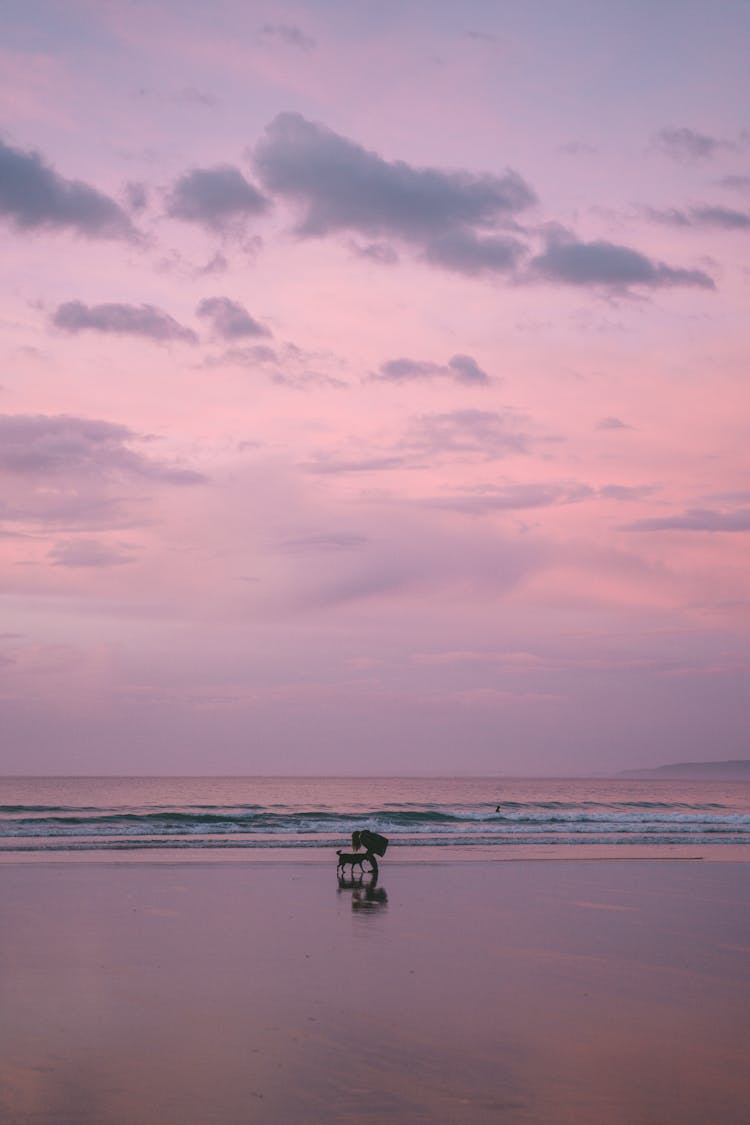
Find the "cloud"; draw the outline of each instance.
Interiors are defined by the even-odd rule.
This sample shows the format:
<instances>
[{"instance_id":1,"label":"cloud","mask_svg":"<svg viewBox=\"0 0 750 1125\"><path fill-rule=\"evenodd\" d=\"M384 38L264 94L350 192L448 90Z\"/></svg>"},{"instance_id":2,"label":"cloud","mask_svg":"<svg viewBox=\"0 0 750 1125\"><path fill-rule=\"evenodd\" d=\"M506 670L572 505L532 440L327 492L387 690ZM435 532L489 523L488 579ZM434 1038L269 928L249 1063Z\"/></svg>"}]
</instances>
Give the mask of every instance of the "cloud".
<instances>
[{"instance_id":1,"label":"cloud","mask_svg":"<svg viewBox=\"0 0 750 1125\"><path fill-rule=\"evenodd\" d=\"M518 429L519 416L510 412L502 413L469 409L443 413L424 414L414 420L402 443L406 447L422 453L460 453L479 454L483 459L492 460L514 454L527 454L531 445L529 435Z\"/></svg>"},{"instance_id":2,"label":"cloud","mask_svg":"<svg viewBox=\"0 0 750 1125\"><path fill-rule=\"evenodd\" d=\"M684 228L689 227L707 227L733 231L742 230L750 230L750 213L718 205L696 205L687 210L646 208L647 215L653 220L662 224Z\"/></svg>"},{"instance_id":3,"label":"cloud","mask_svg":"<svg viewBox=\"0 0 750 1125\"><path fill-rule=\"evenodd\" d=\"M546 250L530 262L530 275L565 284L581 286L591 285L623 290L631 286L645 286L651 288L682 286L714 289L715 285L711 277L703 271L673 268L663 263L653 261L640 252L627 247L602 240L587 242L579 241L569 230L556 226L546 232Z\"/></svg>"},{"instance_id":4,"label":"cloud","mask_svg":"<svg viewBox=\"0 0 750 1125\"><path fill-rule=\"evenodd\" d=\"M719 185L728 189L745 193L750 192L750 176L744 175L730 174L723 177L718 181Z\"/></svg>"},{"instance_id":5,"label":"cloud","mask_svg":"<svg viewBox=\"0 0 750 1125\"><path fill-rule=\"evenodd\" d=\"M365 244L361 244L351 241L349 245L353 253L358 257L376 262L385 265L391 265L396 264L399 260L398 252L389 244L385 242L373 242Z\"/></svg>"},{"instance_id":6,"label":"cloud","mask_svg":"<svg viewBox=\"0 0 750 1125\"><path fill-rule=\"evenodd\" d=\"M713 501L728 503L745 504L750 504L750 490L744 489L721 492L713 494L707 498Z\"/></svg>"},{"instance_id":7,"label":"cloud","mask_svg":"<svg viewBox=\"0 0 750 1125\"><path fill-rule=\"evenodd\" d=\"M513 221L515 214L537 201L533 191L517 172L509 171L501 177L489 174L477 175L461 170L414 167L402 161L390 162L350 140L295 113L281 113L270 124L254 152L255 169L267 190L290 198L305 210L296 232L302 237L321 237L331 233L354 232L373 238L397 238L420 248L432 262L465 272L477 272L481 269L508 269L520 251L512 239L477 237L476 230L486 232Z\"/></svg>"},{"instance_id":8,"label":"cloud","mask_svg":"<svg viewBox=\"0 0 750 1125\"><path fill-rule=\"evenodd\" d=\"M584 500L594 495L594 491L590 486L576 482L544 482L540 483L520 483L487 487L469 494L438 497L426 502L431 507L452 510L474 515L482 515L500 511L512 511L571 504Z\"/></svg>"},{"instance_id":9,"label":"cloud","mask_svg":"<svg viewBox=\"0 0 750 1125\"><path fill-rule=\"evenodd\" d=\"M655 486L648 485L636 486L614 485L607 485L602 487L598 490L598 494L604 498L624 502L639 501L653 494L656 490Z\"/></svg>"},{"instance_id":10,"label":"cloud","mask_svg":"<svg viewBox=\"0 0 750 1125\"><path fill-rule=\"evenodd\" d=\"M328 373L333 359L330 353L318 353L306 351L288 340L276 349L264 344L233 346L228 348L220 354L206 358L204 365L211 368L230 366L245 368L254 371L261 370L265 376L277 385L301 392L317 387L345 389L351 386L347 381Z\"/></svg>"},{"instance_id":11,"label":"cloud","mask_svg":"<svg viewBox=\"0 0 750 1125\"><path fill-rule=\"evenodd\" d=\"M243 367L256 368L260 365L270 364L277 365L280 359L274 349L264 345L254 345L250 346L229 348L218 356L208 357L205 361L205 367L220 367L228 365Z\"/></svg>"},{"instance_id":12,"label":"cloud","mask_svg":"<svg viewBox=\"0 0 750 1125\"><path fill-rule=\"evenodd\" d=\"M458 381L469 385L486 384L490 382L490 377L482 370L471 356L463 354L455 354L448 362L448 367Z\"/></svg>"},{"instance_id":13,"label":"cloud","mask_svg":"<svg viewBox=\"0 0 750 1125\"><path fill-rule=\"evenodd\" d=\"M365 450L362 456L339 456L332 451L325 451L300 466L306 472L321 475L342 475L380 472L394 470L417 470L425 467L426 459L460 455L461 459L491 461L514 455L525 455L531 451L532 437L522 428L527 416L511 410L501 412L464 409L449 412L423 414L412 418L403 435L395 444L373 451Z\"/></svg>"},{"instance_id":14,"label":"cloud","mask_svg":"<svg viewBox=\"0 0 750 1125\"><path fill-rule=\"evenodd\" d=\"M125 184L124 190L124 194L128 207L133 211L138 212L144 210L148 204L148 195L146 187L143 183L136 181L131 181Z\"/></svg>"},{"instance_id":15,"label":"cloud","mask_svg":"<svg viewBox=\"0 0 750 1125\"><path fill-rule=\"evenodd\" d=\"M284 554L303 554L325 552L336 552L357 550L368 543L368 537L362 534L339 532L341 533L322 533L312 534L281 540L275 544L274 549Z\"/></svg>"},{"instance_id":16,"label":"cloud","mask_svg":"<svg viewBox=\"0 0 750 1125\"><path fill-rule=\"evenodd\" d=\"M121 424L67 415L47 415L1 414L0 419L0 472L13 476L60 479L70 477L121 480L143 479L178 485L189 485L201 482L205 479L195 472L170 466L131 449L130 445L139 441L150 440Z\"/></svg>"},{"instance_id":17,"label":"cloud","mask_svg":"<svg viewBox=\"0 0 750 1125\"><path fill-rule=\"evenodd\" d=\"M321 607L374 598L411 598L416 591L439 594L468 588L502 593L512 588L530 569L536 569L546 548L530 536L520 541L516 535L507 539L499 525L468 522L457 539L454 526L425 507L414 504L382 505L375 500L365 512L357 502L349 509L341 526L290 540L290 550L270 560L277 573L288 573L293 582L292 604L296 607Z\"/></svg>"},{"instance_id":18,"label":"cloud","mask_svg":"<svg viewBox=\"0 0 750 1125\"><path fill-rule=\"evenodd\" d=\"M419 361L403 357L384 362L372 377L376 381L400 383L437 377L447 378L466 385L488 385L491 379L470 355L456 354L444 365L426 361Z\"/></svg>"},{"instance_id":19,"label":"cloud","mask_svg":"<svg viewBox=\"0 0 750 1125\"><path fill-rule=\"evenodd\" d=\"M403 382L426 378L430 378L437 374L445 374L448 369L440 365L426 361L418 361L403 357L384 362L380 367L378 373L372 377L382 381Z\"/></svg>"},{"instance_id":20,"label":"cloud","mask_svg":"<svg viewBox=\"0 0 750 1125\"><path fill-rule=\"evenodd\" d=\"M95 540L75 538L57 543L48 553L48 557L55 566L79 568L83 567L100 568L122 565L133 561L131 555L107 544Z\"/></svg>"},{"instance_id":21,"label":"cloud","mask_svg":"<svg viewBox=\"0 0 750 1125\"><path fill-rule=\"evenodd\" d=\"M687 127L665 127L657 132L654 139L655 146L667 156L680 163L687 163L711 159L723 150L732 149L736 147L731 143L696 131Z\"/></svg>"},{"instance_id":22,"label":"cloud","mask_svg":"<svg viewBox=\"0 0 750 1125\"><path fill-rule=\"evenodd\" d=\"M301 468L306 472L319 475L342 475L385 471L404 468L409 464L409 458L402 455L387 455L364 458L341 459L326 454L302 464Z\"/></svg>"},{"instance_id":23,"label":"cloud","mask_svg":"<svg viewBox=\"0 0 750 1125\"><path fill-rule=\"evenodd\" d=\"M690 212L690 216L694 224L708 226L730 230L745 230L750 229L750 214L718 205L704 205L693 207Z\"/></svg>"},{"instance_id":24,"label":"cloud","mask_svg":"<svg viewBox=\"0 0 750 1125\"><path fill-rule=\"evenodd\" d=\"M287 45L300 48L304 50L312 50L315 46L315 40L295 25L279 23L275 24L266 24L261 27L260 32L261 36L266 39L275 39Z\"/></svg>"},{"instance_id":25,"label":"cloud","mask_svg":"<svg viewBox=\"0 0 750 1125\"><path fill-rule=\"evenodd\" d=\"M565 155L576 156L588 156L595 155L599 152L597 148L587 143L578 141L572 141L559 146L559 151Z\"/></svg>"},{"instance_id":26,"label":"cloud","mask_svg":"<svg viewBox=\"0 0 750 1125\"><path fill-rule=\"evenodd\" d=\"M471 231L456 230L443 233L430 240L425 247L425 256L428 261L444 268L471 276L487 273L507 272L514 268L525 252L525 246L517 239L505 236L478 236Z\"/></svg>"},{"instance_id":27,"label":"cloud","mask_svg":"<svg viewBox=\"0 0 750 1125\"><path fill-rule=\"evenodd\" d=\"M659 209L646 206L643 211L647 218L655 222L665 225L677 227L687 227L691 225L690 217L686 211L675 208L665 208Z\"/></svg>"},{"instance_id":28,"label":"cloud","mask_svg":"<svg viewBox=\"0 0 750 1125\"><path fill-rule=\"evenodd\" d=\"M38 153L21 151L0 141L0 214L21 230L48 228L66 229L89 238L118 239L135 239L136 233L127 215L114 200L83 182L62 178Z\"/></svg>"},{"instance_id":29,"label":"cloud","mask_svg":"<svg viewBox=\"0 0 750 1125\"><path fill-rule=\"evenodd\" d=\"M60 305L52 317L52 324L72 334L87 330L110 334L142 336L158 342L180 341L195 344L198 339L195 332L179 323L169 315L156 307L146 304L140 306L114 303L87 306L83 302L75 300Z\"/></svg>"},{"instance_id":30,"label":"cloud","mask_svg":"<svg viewBox=\"0 0 750 1125\"><path fill-rule=\"evenodd\" d=\"M0 519L17 524L30 524L60 531L98 530L142 525L151 518L149 504L157 488L188 486L206 482L201 474L160 460L141 451L137 446L155 439L134 432L125 426L101 420L60 415L0 415ZM66 552L56 561L66 566Z\"/></svg>"},{"instance_id":31,"label":"cloud","mask_svg":"<svg viewBox=\"0 0 750 1125\"><path fill-rule=\"evenodd\" d=\"M601 431L606 431L629 430L634 428L617 417L612 416L608 416L599 420L594 429Z\"/></svg>"},{"instance_id":32,"label":"cloud","mask_svg":"<svg viewBox=\"0 0 750 1125\"><path fill-rule=\"evenodd\" d=\"M201 224L213 230L224 230L232 225L263 214L268 208L268 200L248 181L237 168L230 165L220 165L209 168L196 168L182 175L173 186L166 203L167 214L171 217Z\"/></svg>"},{"instance_id":33,"label":"cloud","mask_svg":"<svg viewBox=\"0 0 750 1125\"><path fill-rule=\"evenodd\" d=\"M225 340L236 340L251 337L268 337L272 335L269 329L253 318L242 305L225 297L216 297L203 299L197 307L196 314L200 317L209 319L212 323L214 334Z\"/></svg>"},{"instance_id":34,"label":"cloud","mask_svg":"<svg viewBox=\"0 0 750 1125\"><path fill-rule=\"evenodd\" d=\"M741 532L750 531L750 508L736 510L731 512L712 509L697 509L690 509L679 515L637 520L624 526L624 530L641 532L682 530L704 532Z\"/></svg>"}]
</instances>

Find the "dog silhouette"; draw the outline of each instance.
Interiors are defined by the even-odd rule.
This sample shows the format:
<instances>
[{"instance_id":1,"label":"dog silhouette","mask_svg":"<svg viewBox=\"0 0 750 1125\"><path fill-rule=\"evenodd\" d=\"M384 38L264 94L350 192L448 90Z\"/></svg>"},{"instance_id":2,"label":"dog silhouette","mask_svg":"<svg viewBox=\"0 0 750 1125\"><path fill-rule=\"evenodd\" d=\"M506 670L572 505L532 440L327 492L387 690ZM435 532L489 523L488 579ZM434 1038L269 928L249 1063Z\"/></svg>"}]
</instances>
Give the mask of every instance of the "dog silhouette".
<instances>
[{"instance_id":1,"label":"dog silhouette","mask_svg":"<svg viewBox=\"0 0 750 1125\"><path fill-rule=\"evenodd\" d=\"M360 867L360 873L363 873L363 869L362 864L367 857L367 853L361 852L345 852L341 850L337 850L338 859L337 870L343 871L346 865L350 865L352 877L355 864Z\"/></svg>"}]
</instances>

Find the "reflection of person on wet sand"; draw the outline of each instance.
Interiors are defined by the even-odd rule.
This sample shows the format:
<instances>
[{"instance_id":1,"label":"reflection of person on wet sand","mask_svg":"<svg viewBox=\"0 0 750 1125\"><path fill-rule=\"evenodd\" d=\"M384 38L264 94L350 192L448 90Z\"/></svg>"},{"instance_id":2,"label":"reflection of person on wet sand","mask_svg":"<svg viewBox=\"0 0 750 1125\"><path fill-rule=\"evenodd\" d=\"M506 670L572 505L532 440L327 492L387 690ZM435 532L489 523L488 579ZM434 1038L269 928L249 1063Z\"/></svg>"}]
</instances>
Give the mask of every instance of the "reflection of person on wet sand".
<instances>
[{"instance_id":1,"label":"reflection of person on wet sand","mask_svg":"<svg viewBox=\"0 0 750 1125\"><path fill-rule=\"evenodd\" d=\"M378 886L378 880L374 874L369 879L361 875L347 879L341 875L338 880L338 893L352 891L351 905L353 911L371 911L380 909L387 906L388 900L385 888Z\"/></svg>"},{"instance_id":2,"label":"reflection of person on wet sand","mask_svg":"<svg viewBox=\"0 0 750 1125\"><path fill-rule=\"evenodd\" d=\"M352 910L372 909L386 906L388 901L385 889L376 887L376 880L374 878L371 882L354 889L352 897Z\"/></svg>"}]
</instances>

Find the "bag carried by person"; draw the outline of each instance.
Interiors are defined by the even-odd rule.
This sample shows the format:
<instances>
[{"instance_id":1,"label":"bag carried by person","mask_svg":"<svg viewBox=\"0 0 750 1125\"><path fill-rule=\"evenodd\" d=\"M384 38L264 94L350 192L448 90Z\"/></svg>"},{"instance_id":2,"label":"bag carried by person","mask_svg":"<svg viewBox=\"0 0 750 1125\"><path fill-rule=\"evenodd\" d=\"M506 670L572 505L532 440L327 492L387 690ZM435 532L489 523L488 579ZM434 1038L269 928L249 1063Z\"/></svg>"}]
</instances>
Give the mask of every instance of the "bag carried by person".
<instances>
[{"instance_id":1,"label":"bag carried by person","mask_svg":"<svg viewBox=\"0 0 750 1125\"><path fill-rule=\"evenodd\" d=\"M382 857L384 856L389 842L387 837L368 830L362 830L359 835L361 844L368 851Z\"/></svg>"}]
</instances>

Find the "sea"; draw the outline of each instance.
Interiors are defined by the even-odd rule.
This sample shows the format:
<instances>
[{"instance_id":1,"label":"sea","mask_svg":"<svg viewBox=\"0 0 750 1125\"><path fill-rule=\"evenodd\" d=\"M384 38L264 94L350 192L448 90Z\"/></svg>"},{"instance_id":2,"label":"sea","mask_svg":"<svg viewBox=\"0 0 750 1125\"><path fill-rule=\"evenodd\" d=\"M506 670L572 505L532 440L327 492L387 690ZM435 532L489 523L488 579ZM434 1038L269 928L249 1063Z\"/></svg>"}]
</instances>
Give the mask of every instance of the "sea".
<instances>
[{"instance_id":1,"label":"sea","mask_svg":"<svg viewBox=\"0 0 750 1125\"><path fill-rule=\"evenodd\" d=\"M750 844L750 781L440 777L309 778L265 777L0 777L0 859L112 853L210 855L281 856L285 849L295 849L295 854L347 847L353 830L367 828L388 837L391 856L447 855L497 857L537 847L563 854L571 848L586 855L626 853L626 849L699 848L701 853Z\"/></svg>"}]
</instances>

